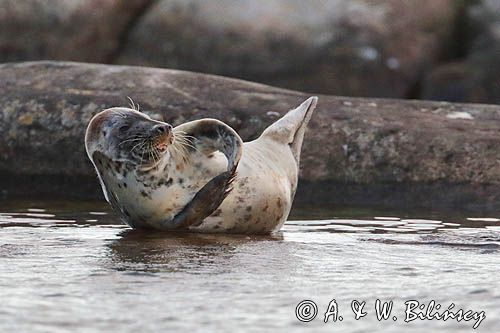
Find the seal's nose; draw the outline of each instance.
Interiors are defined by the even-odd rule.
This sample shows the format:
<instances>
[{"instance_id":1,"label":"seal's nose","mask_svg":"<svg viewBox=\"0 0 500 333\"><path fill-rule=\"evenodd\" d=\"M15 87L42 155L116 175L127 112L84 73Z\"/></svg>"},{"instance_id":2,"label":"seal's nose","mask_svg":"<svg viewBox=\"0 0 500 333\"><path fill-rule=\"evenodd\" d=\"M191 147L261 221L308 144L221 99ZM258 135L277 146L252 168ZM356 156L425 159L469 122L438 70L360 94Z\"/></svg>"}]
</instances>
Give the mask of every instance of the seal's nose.
<instances>
[{"instance_id":1,"label":"seal's nose","mask_svg":"<svg viewBox=\"0 0 500 333\"><path fill-rule=\"evenodd\" d=\"M172 130L172 126L169 124L158 124L153 127L153 133L157 135L162 135L169 134Z\"/></svg>"}]
</instances>

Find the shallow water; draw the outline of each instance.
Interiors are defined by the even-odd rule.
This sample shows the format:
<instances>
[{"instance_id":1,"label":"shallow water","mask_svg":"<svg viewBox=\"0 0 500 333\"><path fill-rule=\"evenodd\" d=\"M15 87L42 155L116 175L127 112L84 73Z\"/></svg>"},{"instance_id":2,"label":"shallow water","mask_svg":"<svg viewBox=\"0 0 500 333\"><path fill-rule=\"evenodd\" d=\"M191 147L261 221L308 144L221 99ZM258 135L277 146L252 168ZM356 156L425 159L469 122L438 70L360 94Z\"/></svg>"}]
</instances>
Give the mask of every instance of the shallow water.
<instances>
[{"instance_id":1,"label":"shallow water","mask_svg":"<svg viewBox=\"0 0 500 333\"><path fill-rule=\"evenodd\" d=\"M457 331L470 332L476 320L460 321L415 320L405 324L405 301L416 300L426 304L435 299L444 310L453 302L456 309L483 311L486 316L477 331L500 332L500 216L471 216L416 212L374 211L360 209L296 208L280 234L270 237L164 234L133 231L120 224L103 203L87 202L0 202L0 331L37 332L98 331L141 332L172 331L283 331L388 332ZM317 317L309 323L296 319L296 306L303 300L312 300L318 305ZM389 320L377 321L374 309L376 299L395 302ZM334 298L343 321L323 323L323 315ZM355 321L351 305L352 300L366 301L364 318ZM301 306L303 316L312 315Z\"/></svg>"}]
</instances>

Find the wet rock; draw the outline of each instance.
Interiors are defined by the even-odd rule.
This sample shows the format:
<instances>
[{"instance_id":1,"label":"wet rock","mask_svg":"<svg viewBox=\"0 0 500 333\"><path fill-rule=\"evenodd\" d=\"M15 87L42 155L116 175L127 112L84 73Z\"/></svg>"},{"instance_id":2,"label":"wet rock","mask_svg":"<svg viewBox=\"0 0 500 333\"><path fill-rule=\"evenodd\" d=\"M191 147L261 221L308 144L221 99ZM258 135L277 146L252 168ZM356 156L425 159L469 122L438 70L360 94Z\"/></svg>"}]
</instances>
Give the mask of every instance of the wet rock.
<instances>
[{"instance_id":1,"label":"wet rock","mask_svg":"<svg viewBox=\"0 0 500 333\"><path fill-rule=\"evenodd\" d=\"M131 23L153 1L147 0L60 0L52 1L30 0L3 0L0 9L0 62L47 59L72 60L95 62L108 62L119 50L119 46L122 35L127 32Z\"/></svg>"},{"instance_id":2,"label":"wet rock","mask_svg":"<svg viewBox=\"0 0 500 333\"><path fill-rule=\"evenodd\" d=\"M209 117L221 119L236 129L245 140L256 138L264 128L308 96L302 93L239 80L182 71L136 67L47 62L0 65L0 190L21 194L34 193L99 196L99 186L84 150L84 133L87 123L94 114L108 107L128 105L127 96L132 97L145 113L154 114L175 125L191 120ZM302 154L301 175L298 197L309 200L348 203L377 203L416 206L458 205L462 208L479 203L477 207L499 208L500 164L500 107L495 106L327 96L320 96L318 107L307 132Z\"/></svg>"},{"instance_id":3,"label":"wet rock","mask_svg":"<svg viewBox=\"0 0 500 333\"><path fill-rule=\"evenodd\" d=\"M450 63L439 66L428 74L424 80L422 97L427 99L465 102L500 103L500 92L499 88L500 74L500 1L494 0L485 0L468 7L466 12L470 39L461 41L469 45L463 58Z\"/></svg>"},{"instance_id":4,"label":"wet rock","mask_svg":"<svg viewBox=\"0 0 500 333\"><path fill-rule=\"evenodd\" d=\"M242 78L297 90L353 96L405 97L409 94L423 73L439 59L445 40L450 36L456 11L455 1L449 0L374 1L364 0L345 1L341 0L319 1L284 0L274 1L242 1L165 0L156 2L131 30L117 63L184 69Z\"/></svg>"}]
</instances>

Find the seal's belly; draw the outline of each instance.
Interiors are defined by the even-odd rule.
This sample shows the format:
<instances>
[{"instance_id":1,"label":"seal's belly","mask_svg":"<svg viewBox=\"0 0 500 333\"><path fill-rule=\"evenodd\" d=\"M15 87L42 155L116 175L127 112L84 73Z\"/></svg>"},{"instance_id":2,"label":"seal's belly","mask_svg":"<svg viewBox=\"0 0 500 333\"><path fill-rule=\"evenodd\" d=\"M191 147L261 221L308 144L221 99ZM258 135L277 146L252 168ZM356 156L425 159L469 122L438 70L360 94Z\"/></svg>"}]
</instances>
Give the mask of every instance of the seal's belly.
<instances>
[{"instance_id":1,"label":"seal's belly","mask_svg":"<svg viewBox=\"0 0 500 333\"><path fill-rule=\"evenodd\" d=\"M150 175L143 177L135 173L129 173L125 179L120 179L114 174L113 181L109 181L111 191L116 197L123 214L127 216L126 222L133 227L162 228L165 221L169 221L186 206L200 189L212 178L224 171L226 163L223 156L218 156L205 163L194 162L178 168L170 168L169 172ZM127 184L126 188L123 184Z\"/></svg>"},{"instance_id":2,"label":"seal's belly","mask_svg":"<svg viewBox=\"0 0 500 333\"><path fill-rule=\"evenodd\" d=\"M272 182L268 179L264 179L267 185L263 187L259 180L252 177L243 177L233 196L229 197L221 206L221 218L219 222L219 226L224 232L241 233L267 234L280 228L286 220L291 208L291 197L290 184L287 178L274 179ZM254 186L255 182L260 182L261 186ZM213 227L216 228L217 224Z\"/></svg>"},{"instance_id":3,"label":"seal's belly","mask_svg":"<svg viewBox=\"0 0 500 333\"><path fill-rule=\"evenodd\" d=\"M233 190L216 211L209 217L205 221L196 231L207 232L218 232L266 234L279 229L286 220L290 212L298 175L298 169L294 163L289 162L294 160L291 152L286 145L281 150L269 149L260 142L259 146L251 145L251 143L245 144Z\"/></svg>"},{"instance_id":4,"label":"seal's belly","mask_svg":"<svg viewBox=\"0 0 500 333\"><path fill-rule=\"evenodd\" d=\"M233 189L215 212L204 220L200 226L190 228L193 232L218 232L267 234L280 228L286 220L290 211L297 181L298 169L288 146L267 145L261 141L256 144L252 142L244 144L242 155L237 171L237 175L233 185ZM151 227L160 229L186 206L206 183L226 169L227 161L223 155L219 153L209 159L200 155L183 167L170 167L168 173L160 173L155 176L142 177L134 173L129 173L124 180L117 175L109 176L110 190L116 198L123 214L127 216L126 222L134 227Z\"/></svg>"}]
</instances>

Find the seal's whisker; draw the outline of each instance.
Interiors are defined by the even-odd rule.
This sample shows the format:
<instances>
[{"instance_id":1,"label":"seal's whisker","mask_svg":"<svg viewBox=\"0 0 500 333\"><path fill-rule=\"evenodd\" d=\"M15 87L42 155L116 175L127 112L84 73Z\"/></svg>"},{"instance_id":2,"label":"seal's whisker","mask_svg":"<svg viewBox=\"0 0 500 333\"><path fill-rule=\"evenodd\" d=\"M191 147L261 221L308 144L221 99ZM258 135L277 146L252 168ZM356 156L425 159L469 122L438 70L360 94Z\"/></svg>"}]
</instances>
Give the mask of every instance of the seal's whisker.
<instances>
[{"instance_id":1,"label":"seal's whisker","mask_svg":"<svg viewBox=\"0 0 500 333\"><path fill-rule=\"evenodd\" d=\"M197 150L197 147L192 144L188 142L182 141L178 141L179 146L181 146L183 148L189 147L193 149L193 150Z\"/></svg>"},{"instance_id":2,"label":"seal's whisker","mask_svg":"<svg viewBox=\"0 0 500 333\"><path fill-rule=\"evenodd\" d=\"M134 137L136 138L127 139L119 143L119 147L120 146L125 143L130 142L139 141L137 140L142 140L146 137Z\"/></svg>"},{"instance_id":3,"label":"seal's whisker","mask_svg":"<svg viewBox=\"0 0 500 333\"><path fill-rule=\"evenodd\" d=\"M139 111L139 104L137 104L137 107L133 100L130 96L127 96L127 98L129 101L129 106L134 110Z\"/></svg>"},{"instance_id":4,"label":"seal's whisker","mask_svg":"<svg viewBox=\"0 0 500 333\"><path fill-rule=\"evenodd\" d=\"M185 156L189 154L187 147L188 146L182 145L176 145L175 147L178 152L181 156ZM196 148L193 149L196 151Z\"/></svg>"},{"instance_id":5,"label":"seal's whisker","mask_svg":"<svg viewBox=\"0 0 500 333\"><path fill-rule=\"evenodd\" d=\"M149 142L145 141L144 141L141 146L142 152L141 157L141 161L140 159L139 165L143 166L141 165L143 165L144 152L145 154L146 150L142 148Z\"/></svg>"},{"instance_id":6,"label":"seal's whisker","mask_svg":"<svg viewBox=\"0 0 500 333\"><path fill-rule=\"evenodd\" d=\"M189 139L189 140L193 140L193 141L197 139L196 137L189 135L182 134L180 135L176 135L182 138Z\"/></svg>"},{"instance_id":7,"label":"seal's whisker","mask_svg":"<svg viewBox=\"0 0 500 333\"><path fill-rule=\"evenodd\" d=\"M187 134L187 132L183 130L175 129L174 128L175 133L186 134Z\"/></svg>"},{"instance_id":8,"label":"seal's whisker","mask_svg":"<svg viewBox=\"0 0 500 333\"><path fill-rule=\"evenodd\" d=\"M150 143L147 150L148 152L148 156L150 161L153 160L154 160L153 154L152 151L152 143Z\"/></svg>"},{"instance_id":9,"label":"seal's whisker","mask_svg":"<svg viewBox=\"0 0 500 333\"><path fill-rule=\"evenodd\" d=\"M175 131L174 133L174 137L185 138L193 140L196 140L196 137L189 135L185 132L183 131Z\"/></svg>"},{"instance_id":10,"label":"seal's whisker","mask_svg":"<svg viewBox=\"0 0 500 333\"><path fill-rule=\"evenodd\" d=\"M174 135L174 139L182 140L187 141L195 141L196 139L195 137L180 135Z\"/></svg>"},{"instance_id":11,"label":"seal's whisker","mask_svg":"<svg viewBox=\"0 0 500 333\"><path fill-rule=\"evenodd\" d=\"M154 164L155 164L160 160L160 156L158 152L158 150L155 145L154 142L149 142L148 149L148 156L150 157L150 161Z\"/></svg>"},{"instance_id":12,"label":"seal's whisker","mask_svg":"<svg viewBox=\"0 0 500 333\"><path fill-rule=\"evenodd\" d=\"M148 143L146 142L148 141L144 140L140 142L134 146L130 149L130 152L132 152L137 148L135 147L139 147L139 149L142 148L145 143Z\"/></svg>"},{"instance_id":13,"label":"seal's whisker","mask_svg":"<svg viewBox=\"0 0 500 333\"><path fill-rule=\"evenodd\" d=\"M152 159L155 163L158 161L159 161L159 156L157 148L152 143L150 147L151 151L151 155Z\"/></svg>"},{"instance_id":14,"label":"seal's whisker","mask_svg":"<svg viewBox=\"0 0 500 333\"><path fill-rule=\"evenodd\" d=\"M180 130L174 131L172 146L175 148L176 153L185 161L189 155L189 150L198 151L198 147L195 145L195 141L198 140L195 136L189 135L184 131Z\"/></svg>"},{"instance_id":15,"label":"seal's whisker","mask_svg":"<svg viewBox=\"0 0 500 333\"><path fill-rule=\"evenodd\" d=\"M155 159L155 163L159 162L161 159L161 155L159 149L155 147L153 151L156 157Z\"/></svg>"},{"instance_id":16,"label":"seal's whisker","mask_svg":"<svg viewBox=\"0 0 500 333\"><path fill-rule=\"evenodd\" d=\"M176 144L177 143L185 148L184 146L187 146L193 149L193 150L197 150L197 148L194 144L193 140L197 138L191 137L194 139L191 139L185 136L181 135L175 135L174 138L174 144Z\"/></svg>"},{"instance_id":17,"label":"seal's whisker","mask_svg":"<svg viewBox=\"0 0 500 333\"><path fill-rule=\"evenodd\" d=\"M192 136L187 134L187 132L182 130L174 129L174 135L178 134L179 135L187 136L195 138Z\"/></svg>"},{"instance_id":18,"label":"seal's whisker","mask_svg":"<svg viewBox=\"0 0 500 333\"><path fill-rule=\"evenodd\" d=\"M174 149L173 153L179 157L181 157L184 162L185 160L186 162L188 153L185 147L185 146L177 144L173 144L170 146Z\"/></svg>"}]
</instances>

